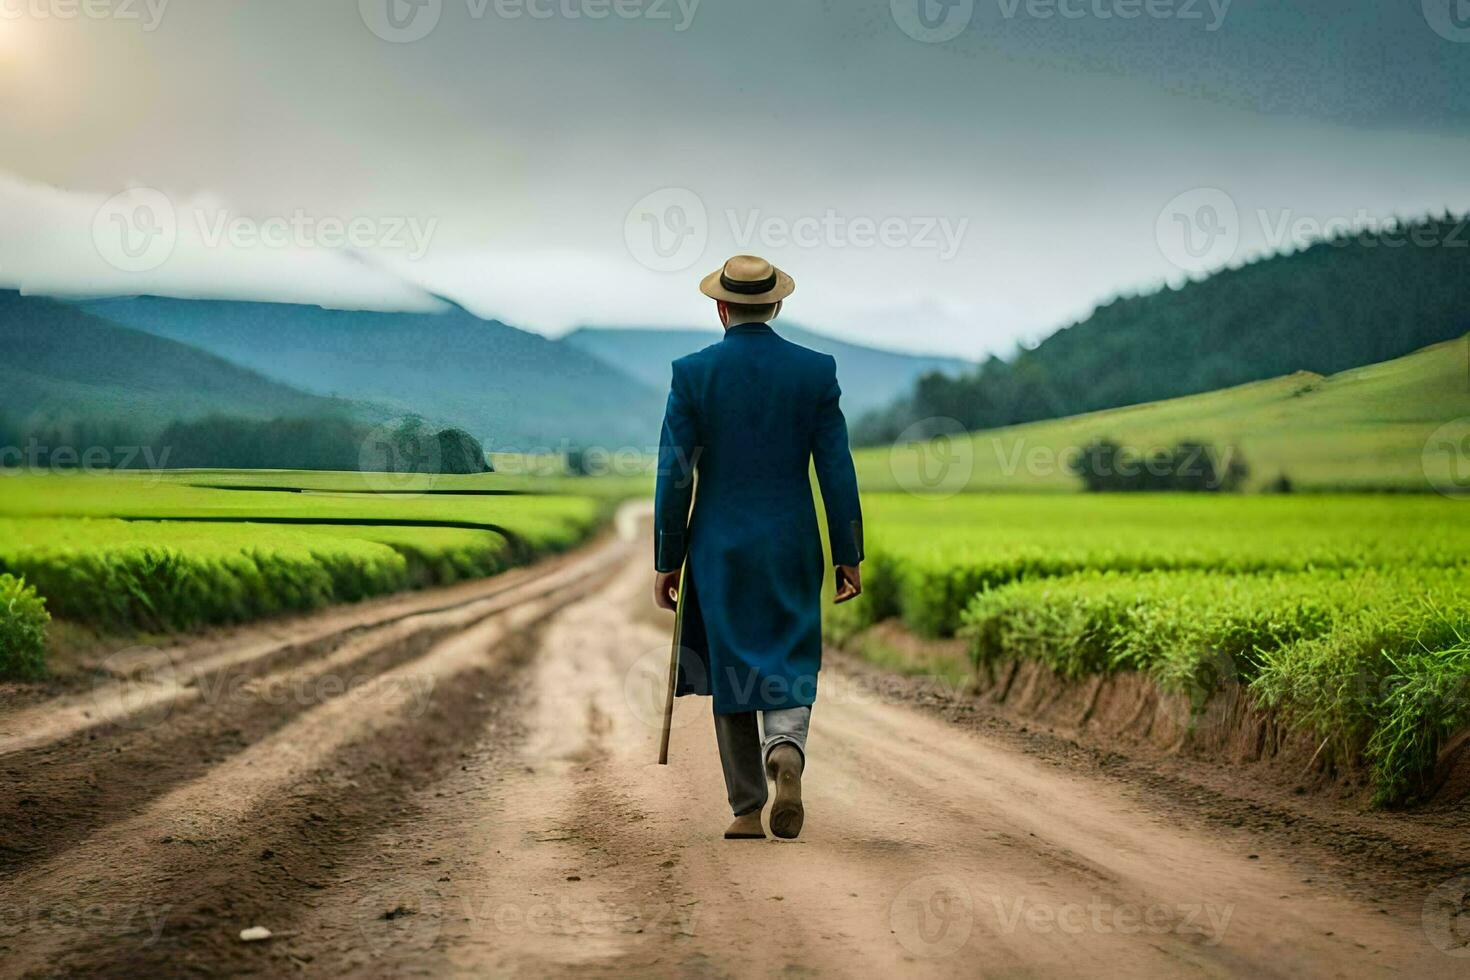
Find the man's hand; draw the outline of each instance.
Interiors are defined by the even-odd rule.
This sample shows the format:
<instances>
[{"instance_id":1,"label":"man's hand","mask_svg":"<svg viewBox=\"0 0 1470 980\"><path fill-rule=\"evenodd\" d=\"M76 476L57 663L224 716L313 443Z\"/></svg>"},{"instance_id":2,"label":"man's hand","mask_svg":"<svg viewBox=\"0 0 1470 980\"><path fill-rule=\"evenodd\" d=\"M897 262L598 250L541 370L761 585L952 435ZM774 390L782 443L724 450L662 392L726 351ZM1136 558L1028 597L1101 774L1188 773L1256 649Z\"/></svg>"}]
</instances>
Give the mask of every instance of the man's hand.
<instances>
[{"instance_id":1,"label":"man's hand","mask_svg":"<svg viewBox=\"0 0 1470 980\"><path fill-rule=\"evenodd\" d=\"M677 611L677 599L680 580L680 571L675 570L668 572L657 572L655 577L654 590L654 599L657 607L671 611Z\"/></svg>"},{"instance_id":2,"label":"man's hand","mask_svg":"<svg viewBox=\"0 0 1470 980\"><path fill-rule=\"evenodd\" d=\"M836 579L836 590L833 603L839 604L850 600L860 595L862 590L859 566L837 565L835 569Z\"/></svg>"}]
</instances>

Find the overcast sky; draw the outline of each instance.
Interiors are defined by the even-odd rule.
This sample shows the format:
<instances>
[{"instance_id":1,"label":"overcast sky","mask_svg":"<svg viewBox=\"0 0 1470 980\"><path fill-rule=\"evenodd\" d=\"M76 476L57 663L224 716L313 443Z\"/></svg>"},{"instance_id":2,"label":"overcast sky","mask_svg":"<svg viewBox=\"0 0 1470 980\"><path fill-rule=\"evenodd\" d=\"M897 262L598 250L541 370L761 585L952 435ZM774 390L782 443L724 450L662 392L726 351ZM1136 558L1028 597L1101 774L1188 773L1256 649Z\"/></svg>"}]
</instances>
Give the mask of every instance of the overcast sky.
<instances>
[{"instance_id":1,"label":"overcast sky","mask_svg":"<svg viewBox=\"0 0 1470 980\"><path fill-rule=\"evenodd\" d=\"M1442 0L618 0L0 0L0 282L40 291L245 295L367 307L422 306L413 281L515 325L555 335L581 323L674 325L713 321L696 279L735 251L765 254L797 277L788 316L828 333L879 344L979 356L1044 336L1104 300L1310 238L1321 228L1470 206L1470 2Z\"/></svg>"}]
</instances>

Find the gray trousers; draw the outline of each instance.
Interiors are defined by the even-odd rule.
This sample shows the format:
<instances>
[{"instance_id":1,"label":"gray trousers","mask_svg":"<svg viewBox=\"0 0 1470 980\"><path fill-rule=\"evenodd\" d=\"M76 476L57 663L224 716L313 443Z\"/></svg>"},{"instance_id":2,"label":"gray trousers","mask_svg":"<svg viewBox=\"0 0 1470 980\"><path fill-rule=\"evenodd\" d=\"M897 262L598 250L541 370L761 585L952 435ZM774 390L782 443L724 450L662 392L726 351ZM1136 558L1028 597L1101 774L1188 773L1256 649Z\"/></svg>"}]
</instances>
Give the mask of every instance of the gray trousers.
<instances>
[{"instance_id":1,"label":"gray trousers","mask_svg":"<svg viewBox=\"0 0 1470 980\"><path fill-rule=\"evenodd\" d=\"M735 817L761 810L768 799L765 760L772 748L781 743L793 744L805 759L805 743L809 727L811 707L803 706L786 709L762 711L759 728L756 711L714 715L715 731L730 805Z\"/></svg>"}]
</instances>

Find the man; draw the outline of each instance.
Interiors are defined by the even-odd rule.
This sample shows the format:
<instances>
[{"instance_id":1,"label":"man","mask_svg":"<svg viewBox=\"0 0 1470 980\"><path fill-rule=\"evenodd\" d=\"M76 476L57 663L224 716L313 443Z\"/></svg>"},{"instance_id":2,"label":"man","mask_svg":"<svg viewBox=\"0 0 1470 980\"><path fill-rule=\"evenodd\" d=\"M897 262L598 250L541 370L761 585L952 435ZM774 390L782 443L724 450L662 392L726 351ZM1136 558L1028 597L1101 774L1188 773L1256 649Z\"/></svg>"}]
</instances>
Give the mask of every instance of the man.
<instances>
[{"instance_id":1,"label":"man","mask_svg":"<svg viewBox=\"0 0 1470 980\"><path fill-rule=\"evenodd\" d=\"M776 787L770 822L775 836L795 839L803 823L801 788L807 734L821 656L820 594L825 570L808 469L814 463L824 503L839 604L861 593L859 566L863 556L861 513L833 358L782 339L769 325L795 287L792 278L761 258L739 254L701 282L701 292L714 299L726 334L720 342L676 361L661 437L655 508L655 601L673 611L682 576L682 647L677 694L712 695L716 734L734 821L725 834L726 839L761 839L768 774Z\"/></svg>"}]
</instances>

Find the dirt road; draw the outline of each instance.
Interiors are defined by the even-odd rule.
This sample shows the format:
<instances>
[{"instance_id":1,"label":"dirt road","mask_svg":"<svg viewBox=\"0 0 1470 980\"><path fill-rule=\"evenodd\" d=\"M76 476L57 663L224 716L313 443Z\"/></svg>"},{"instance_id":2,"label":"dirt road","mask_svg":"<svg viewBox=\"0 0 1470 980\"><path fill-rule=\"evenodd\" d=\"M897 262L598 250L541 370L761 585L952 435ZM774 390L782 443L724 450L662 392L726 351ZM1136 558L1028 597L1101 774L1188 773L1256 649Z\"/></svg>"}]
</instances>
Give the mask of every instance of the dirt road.
<instances>
[{"instance_id":1,"label":"dirt road","mask_svg":"<svg viewBox=\"0 0 1470 980\"><path fill-rule=\"evenodd\" d=\"M538 975L1373 976L1411 970L1418 976L1464 976L1470 965L1456 921L1419 902L1378 906L1321 875L1303 874L1303 859L1182 822L1108 780L976 735L826 671L809 747L806 826L799 841L723 842L728 815L705 700L680 701L670 766L655 766L659 686L669 627L649 606L646 542L625 532L552 565L445 592L405 597L210 639L169 652L136 650L111 662L123 679L0 717L0 975ZM241 929L268 927L272 939L242 943Z\"/></svg>"}]
</instances>

